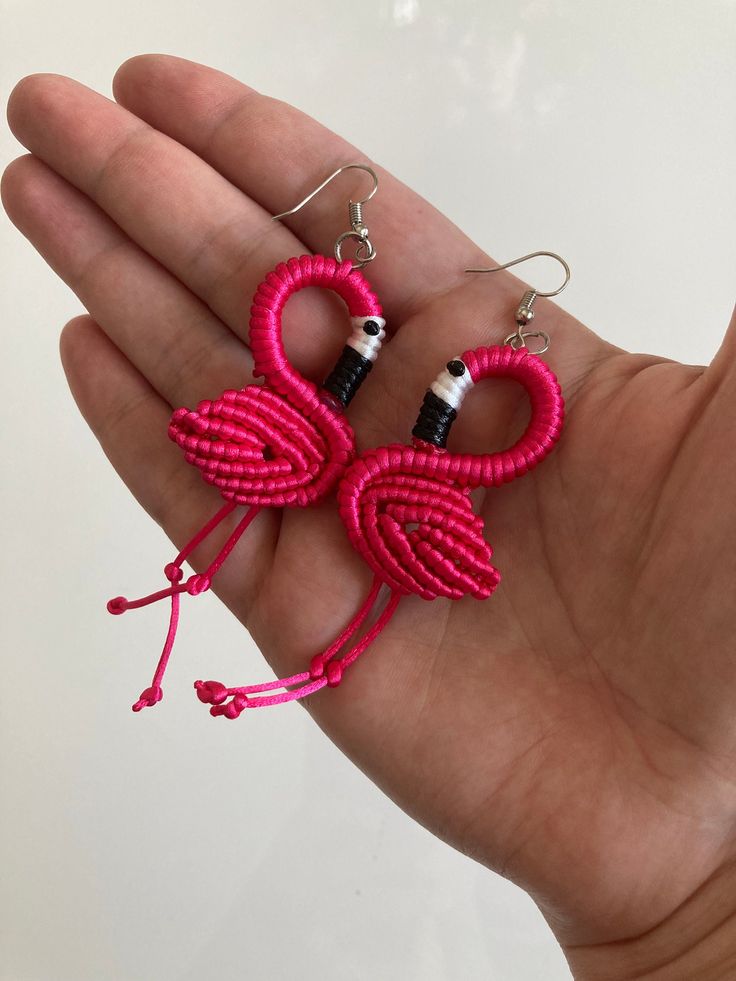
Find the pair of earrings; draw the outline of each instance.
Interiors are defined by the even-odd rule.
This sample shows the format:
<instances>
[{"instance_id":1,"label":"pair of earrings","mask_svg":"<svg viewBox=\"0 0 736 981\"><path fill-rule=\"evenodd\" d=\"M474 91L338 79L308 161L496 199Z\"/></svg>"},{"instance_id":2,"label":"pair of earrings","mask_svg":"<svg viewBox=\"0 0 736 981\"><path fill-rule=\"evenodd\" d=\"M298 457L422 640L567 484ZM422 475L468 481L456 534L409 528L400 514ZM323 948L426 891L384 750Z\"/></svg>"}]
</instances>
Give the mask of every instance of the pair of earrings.
<instances>
[{"instance_id":1,"label":"pair of earrings","mask_svg":"<svg viewBox=\"0 0 736 981\"><path fill-rule=\"evenodd\" d=\"M303 673L257 685L227 687L216 681L197 681L194 688L213 716L238 717L243 710L299 699L326 686L334 687L390 620L402 596L412 594L428 599L489 598L501 578L491 562L492 549L483 536L484 520L473 512L470 495L473 488L499 486L531 470L554 448L563 427L563 401L557 378L538 355L547 350L550 338L543 330L528 330L536 297L558 295L570 279L569 265L554 253L536 252L491 269L471 269L467 272L498 271L543 254L557 259L566 270L563 285L551 292L526 291L516 313L516 330L499 346L483 346L451 359L426 392L412 435L412 445L394 444L369 451L356 458L354 434L343 413L377 358L387 330L380 303L360 270L377 256L361 211L378 189L378 178L370 166L358 163L340 167L291 210L273 218L277 221L297 212L338 175L353 168L370 174L374 187L364 200L349 203L350 229L337 237L333 258L304 255L279 264L258 287L251 306L250 341L255 376L266 383L224 392L218 399L201 401L195 410L180 408L173 413L167 433L207 482L218 488L226 503L163 570L170 586L135 601L118 597L107 603L114 615L170 597L171 606L167 636L152 681L132 707L135 712L158 703L163 695L161 685L177 631L181 593L197 595L209 589L214 577L257 513L264 507L305 507L318 503L337 488L338 509L350 540L375 576L369 594L349 624L327 649L315 655ZM282 342L281 316L286 302L298 290L315 286L332 290L344 299L353 329L336 365L321 387L302 377L289 363ZM510 449L490 454L457 454L446 451L447 437L468 390L484 378L511 378L526 387L532 414L524 434ZM206 571L184 578L182 566L188 557L239 505L248 508ZM383 584L391 593L375 623L352 645L377 602ZM356 240L355 261L343 260L342 247L347 240ZM525 344L531 336L543 341L536 353Z\"/></svg>"}]
</instances>

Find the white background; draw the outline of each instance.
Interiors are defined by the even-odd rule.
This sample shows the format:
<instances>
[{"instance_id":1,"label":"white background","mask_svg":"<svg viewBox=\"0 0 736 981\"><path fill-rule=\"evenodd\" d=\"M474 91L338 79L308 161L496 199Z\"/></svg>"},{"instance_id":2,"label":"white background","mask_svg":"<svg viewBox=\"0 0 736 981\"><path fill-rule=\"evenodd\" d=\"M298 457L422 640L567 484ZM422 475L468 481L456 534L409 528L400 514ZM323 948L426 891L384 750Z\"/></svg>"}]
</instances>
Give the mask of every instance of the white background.
<instances>
[{"instance_id":1,"label":"white background","mask_svg":"<svg viewBox=\"0 0 736 981\"><path fill-rule=\"evenodd\" d=\"M104 601L124 586L156 575L172 548L123 489L75 411L57 359L57 332L80 307L5 219L1 271L2 584L0 974L3 981L196 981L242 979L559 981L570 974L539 912L521 891L445 847L403 815L339 754L297 706L255 714L235 725L214 723L193 699L190 680L198 675L257 677L262 667L252 644L212 596L188 605L163 705L134 717L128 707L149 670L164 624L160 607L117 621L105 614ZM116 65L132 54L157 49L214 65L313 114L355 142L444 210L499 260L544 247L564 253L575 274L562 305L616 343L693 362L711 359L734 302L734 141L736 9L732 0L537 0L480 2L397 0L355 2L130 0L116 5L84 0L1 0L0 82L6 95L19 76L39 70L69 74L107 94ZM5 162L19 151L6 132L0 150ZM227 651L214 666L207 651Z\"/></svg>"}]
</instances>

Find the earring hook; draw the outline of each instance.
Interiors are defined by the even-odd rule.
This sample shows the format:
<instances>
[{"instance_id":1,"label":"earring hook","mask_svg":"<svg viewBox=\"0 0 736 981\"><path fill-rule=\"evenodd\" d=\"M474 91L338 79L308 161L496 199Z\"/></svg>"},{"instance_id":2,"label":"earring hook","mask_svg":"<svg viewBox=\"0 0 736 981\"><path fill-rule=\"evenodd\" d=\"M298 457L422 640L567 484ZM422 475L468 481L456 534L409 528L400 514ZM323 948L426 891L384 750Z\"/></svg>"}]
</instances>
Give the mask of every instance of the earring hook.
<instances>
[{"instance_id":1,"label":"earring hook","mask_svg":"<svg viewBox=\"0 0 736 981\"><path fill-rule=\"evenodd\" d=\"M364 198L357 202L350 201L351 204L363 205L373 198L378 188L378 178L373 168L365 164L359 163L352 163L341 166L337 169L305 197L302 201L292 208L280 214L273 216L272 220L280 220L296 213L304 207L332 181L342 173L347 170L352 169L358 169L370 174L374 183L371 192Z\"/></svg>"},{"instance_id":2,"label":"earring hook","mask_svg":"<svg viewBox=\"0 0 736 981\"><path fill-rule=\"evenodd\" d=\"M544 250L533 252L498 266L486 268L477 267L467 268L464 272L473 273L484 273L504 270L533 258L543 256L553 258L561 264L565 272L564 282L555 290L544 292L532 288L525 292L517 309L515 317L517 325L517 330L508 336L504 342L517 350L526 346L526 338L535 337L542 339L542 347L536 350L534 354L542 354L549 348L550 338L546 332L541 330L527 331L522 330L533 320L535 313L532 307L537 297L552 297L561 293L569 283L571 276L571 271L567 262L558 254Z\"/></svg>"},{"instance_id":3,"label":"earring hook","mask_svg":"<svg viewBox=\"0 0 736 981\"><path fill-rule=\"evenodd\" d=\"M487 272L500 271L522 263L532 258L546 256L554 259L561 264L565 272L565 278L562 284L556 290L545 292L538 290L533 290L535 296L548 297L556 296L563 291L570 281L571 275L571 271L569 265L562 257L555 253L548 251L536 251L495 267L483 268L468 268L464 272L473 273L483 273Z\"/></svg>"},{"instance_id":4,"label":"earring hook","mask_svg":"<svg viewBox=\"0 0 736 981\"><path fill-rule=\"evenodd\" d=\"M352 269L361 269L375 258L377 253L369 238L369 231L363 220L362 206L372 199L378 189L378 176L371 166L361 163L350 163L339 167L293 208L272 217L275 222L295 214L304 207L332 181L345 171L352 169L362 170L373 178L373 186L367 196L357 201L349 199L348 212L351 229L341 234L335 242L334 253L337 261L342 262L342 245L348 239L355 239L358 243Z\"/></svg>"}]
</instances>

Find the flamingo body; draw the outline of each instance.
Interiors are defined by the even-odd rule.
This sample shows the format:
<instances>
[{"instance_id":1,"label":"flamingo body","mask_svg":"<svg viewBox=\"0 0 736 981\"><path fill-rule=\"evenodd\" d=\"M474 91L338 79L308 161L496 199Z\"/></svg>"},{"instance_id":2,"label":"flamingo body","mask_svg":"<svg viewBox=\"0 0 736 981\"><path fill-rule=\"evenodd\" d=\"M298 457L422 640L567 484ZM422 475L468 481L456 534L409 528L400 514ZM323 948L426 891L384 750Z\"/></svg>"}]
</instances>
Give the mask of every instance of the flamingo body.
<instances>
[{"instance_id":1,"label":"flamingo body","mask_svg":"<svg viewBox=\"0 0 736 981\"><path fill-rule=\"evenodd\" d=\"M338 510L352 544L373 571L373 584L364 604L330 646L312 658L308 670L270 682L229 688L216 681L196 681L195 686L199 700L210 705L210 714L235 720L244 710L304 698L326 686L337 687L347 669L365 652L391 619L402 597L411 594L427 599L489 598L501 579L491 562L492 548L484 537L484 520L472 511L472 488L499 486L529 472L552 451L561 433L564 409L560 387L552 371L535 355L508 347L480 347L450 361L428 390L413 433L413 445L393 444L363 453L344 472L337 491ZM511 448L491 454L455 454L445 450L447 435L468 390L483 378L505 377L523 384L529 396L532 415L524 433ZM356 640L378 598L382 585L388 586L391 596L377 620Z\"/></svg>"},{"instance_id":2,"label":"flamingo body","mask_svg":"<svg viewBox=\"0 0 736 981\"><path fill-rule=\"evenodd\" d=\"M265 386L250 385L238 391L227 390L218 399L201 401L195 410L179 409L172 415L168 435L183 450L186 461L199 469L204 480L218 488L223 498L241 505L272 506L307 506L321 499L331 491L355 453L354 433L346 420L326 405L315 404L309 417L280 395Z\"/></svg>"},{"instance_id":3,"label":"flamingo body","mask_svg":"<svg viewBox=\"0 0 736 981\"><path fill-rule=\"evenodd\" d=\"M492 549L483 536L484 520L473 512L469 488L459 486L441 472L446 458L434 451L422 451L399 443L362 455L345 474L338 492L339 511L351 542L372 569L376 577L400 594L415 594L427 600L443 597L456 600L467 594L482 600L489 597L499 583L500 575L491 563Z\"/></svg>"},{"instance_id":4,"label":"flamingo body","mask_svg":"<svg viewBox=\"0 0 736 981\"><path fill-rule=\"evenodd\" d=\"M213 578L262 507L304 507L319 502L333 489L356 453L353 433L342 413L371 369L386 334L380 303L360 271L351 264L318 255L295 257L271 270L257 289L251 309L250 338L255 378L263 377L263 384L225 391L218 399L201 401L195 410L179 407L171 417L167 435L183 450L186 461L197 468L206 482L216 487L226 502L163 570L170 585L135 601L119 596L108 601L108 611L115 615L170 597L171 607L167 635L152 681L132 707L136 712L159 703L163 694L161 684L176 637L181 593L197 595L210 588ZM328 288L341 296L349 310L352 332L338 362L320 387L302 376L288 361L282 341L282 312L290 296L306 287ZM183 561L241 504L248 508L205 571L183 580Z\"/></svg>"}]
</instances>

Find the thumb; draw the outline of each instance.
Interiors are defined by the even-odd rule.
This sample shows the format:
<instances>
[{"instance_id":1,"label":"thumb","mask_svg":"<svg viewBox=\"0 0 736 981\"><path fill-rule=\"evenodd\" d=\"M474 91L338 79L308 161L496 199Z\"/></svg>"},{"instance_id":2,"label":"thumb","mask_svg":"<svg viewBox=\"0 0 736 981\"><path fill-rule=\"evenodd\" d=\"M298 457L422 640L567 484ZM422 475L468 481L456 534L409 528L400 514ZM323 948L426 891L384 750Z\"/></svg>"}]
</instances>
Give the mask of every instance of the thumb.
<instances>
[{"instance_id":1,"label":"thumb","mask_svg":"<svg viewBox=\"0 0 736 981\"><path fill-rule=\"evenodd\" d=\"M735 306L722 343L708 370L709 374L716 385L726 387L730 389L736 389L736 308Z\"/></svg>"}]
</instances>

